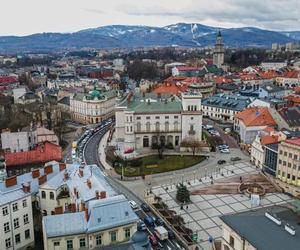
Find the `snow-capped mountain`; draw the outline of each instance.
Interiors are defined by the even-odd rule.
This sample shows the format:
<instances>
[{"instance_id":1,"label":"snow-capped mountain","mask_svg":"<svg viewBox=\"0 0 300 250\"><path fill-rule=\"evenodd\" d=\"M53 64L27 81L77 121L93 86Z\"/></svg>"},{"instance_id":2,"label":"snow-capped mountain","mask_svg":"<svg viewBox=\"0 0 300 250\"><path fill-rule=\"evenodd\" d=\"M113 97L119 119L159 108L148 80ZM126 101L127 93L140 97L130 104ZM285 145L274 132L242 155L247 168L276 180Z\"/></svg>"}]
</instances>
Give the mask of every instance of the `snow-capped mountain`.
<instances>
[{"instance_id":1,"label":"snow-capped mountain","mask_svg":"<svg viewBox=\"0 0 300 250\"><path fill-rule=\"evenodd\" d=\"M0 52L48 51L62 49L99 48L129 48L142 47L165 46L175 46L194 47L213 46L215 41L217 32L221 31L225 45L229 47L270 47L272 43L278 43L283 44L289 42L300 41L300 32L278 32L265 30L252 27L234 28L227 29L207 26L196 23L178 23L162 27L119 25L102 26L102 27L87 29L72 33L49 33L35 34L21 37L13 36L8 36L0 37Z\"/></svg>"}]
</instances>

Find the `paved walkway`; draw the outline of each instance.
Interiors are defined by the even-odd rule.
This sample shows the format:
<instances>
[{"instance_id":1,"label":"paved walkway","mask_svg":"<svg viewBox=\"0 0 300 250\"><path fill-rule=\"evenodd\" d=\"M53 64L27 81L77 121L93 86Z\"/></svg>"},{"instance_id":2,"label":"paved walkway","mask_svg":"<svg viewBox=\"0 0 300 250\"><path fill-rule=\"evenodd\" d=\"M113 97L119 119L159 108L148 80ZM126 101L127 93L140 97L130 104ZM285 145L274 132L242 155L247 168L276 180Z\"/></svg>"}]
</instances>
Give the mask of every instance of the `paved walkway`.
<instances>
[{"instance_id":1,"label":"paved walkway","mask_svg":"<svg viewBox=\"0 0 300 250\"><path fill-rule=\"evenodd\" d=\"M221 228L222 221L219 217L226 214L235 213L252 209L250 198L246 195L237 194L195 195L191 195L191 203L182 210L175 199L176 195L176 183L171 183L168 185L159 186L151 188L154 194L160 196L170 209L175 211L184 218L187 227L198 233L199 247L204 250L212 249L211 244L208 240L209 236L211 236L215 239L219 239L222 233ZM223 176L219 173L213 173L212 175L214 180L224 180L229 177L247 176L250 174L257 174L258 172L253 166L248 163L239 163L234 165L228 165L220 171L225 175ZM269 193L262 198L260 207L269 206L275 204L282 204L292 200L290 197L281 193ZM189 180L190 185L186 180L184 184L188 186L190 191L196 190L200 188L212 186L210 177L203 176L202 178Z\"/></svg>"}]
</instances>

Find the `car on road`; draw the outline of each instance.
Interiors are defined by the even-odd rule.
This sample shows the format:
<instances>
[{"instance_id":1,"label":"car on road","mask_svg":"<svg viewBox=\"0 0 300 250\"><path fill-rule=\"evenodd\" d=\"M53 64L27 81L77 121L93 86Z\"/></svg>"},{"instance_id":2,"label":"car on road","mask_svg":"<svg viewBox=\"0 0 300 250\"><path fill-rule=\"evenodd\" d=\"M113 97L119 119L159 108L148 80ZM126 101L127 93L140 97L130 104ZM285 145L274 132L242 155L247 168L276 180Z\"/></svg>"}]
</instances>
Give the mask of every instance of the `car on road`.
<instances>
[{"instance_id":1,"label":"car on road","mask_svg":"<svg viewBox=\"0 0 300 250\"><path fill-rule=\"evenodd\" d=\"M223 153L229 154L230 152L230 150L225 148L223 149L221 149L220 152Z\"/></svg>"},{"instance_id":2,"label":"car on road","mask_svg":"<svg viewBox=\"0 0 300 250\"><path fill-rule=\"evenodd\" d=\"M242 159L239 157L231 157L231 159L229 160L234 161L240 161Z\"/></svg>"},{"instance_id":3,"label":"car on road","mask_svg":"<svg viewBox=\"0 0 300 250\"><path fill-rule=\"evenodd\" d=\"M227 163L226 162L226 160L219 160L217 163L220 165Z\"/></svg>"},{"instance_id":4,"label":"car on road","mask_svg":"<svg viewBox=\"0 0 300 250\"><path fill-rule=\"evenodd\" d=\"M137 224L137 230L142 231L146 230L146 226L144 222L141 220L139 220Z\"/></svg>"},{"instance_id":5,"label":"car on road","mask_svg":"<svg viewBox=\"0 0 300 250\"><path fill-rule=\"evenodd\" d=\"M148 213L146 212L150 212L150 208L148 204L144 203L141 204L141 208L144 212Z\"/></svg>"},{"instance_id":6,"label":"car on road","mask_svg":"<svg viewBox=\"0 0 300 250\"><path fill-rule=\"evenodd\" d=\"M162 241L167 240L168 238L168 231L164 228L166 227L160 226L158 226L154 228L154 232L158 239Z\"/></svg>"},{"instance_id":7,"label":"car on road","mask_svg":"<svg viewBox=\"0 0 300 250\"><path fill-rule=\"evenodd\" d=\"M144 223L148 226L153 227L155 225L154 220L151 216L146 216L144 219Z\"/></svg>"},{"instance_id":8,"label":"car on road","mask_svg":"<svg viewBox=\"0 0 300 250\"><path fill-rule=\"evenodd\" d=\"M153 235L149 235L149 240L152 246L157 246L158 244L158 242L155 236Z\"/></svg>"},{"instance_id":9,"label":"car on road","mask_svg":"<svg viewBox=\"0 0 300 250\"><path fill-rule=\"evenodd\" d=\"M134 210L138 209L138 206L136 202L132 200L130 200L129 203L132 209Z\"/></svg>"},{"instance_id":10,"label":"car on road","mask_svg":"<svg viewBox=\"0 0 300 250\"><path fill-rule=\"evenodd\" d=\"M164 226L164 222L161 218L157 217L155 217L155 224L158 226Z\"/></svg>"},{"instance_id":11,"label":"car on road","mask_svg":"<svg viewBox=\"0 0 300 250\"><path fill-rule=\"evenodd\" d=\"M172 230L168 230L168 238L171 239L175 239L175 235L173 231Z\"/></svg>"}]
</instances>

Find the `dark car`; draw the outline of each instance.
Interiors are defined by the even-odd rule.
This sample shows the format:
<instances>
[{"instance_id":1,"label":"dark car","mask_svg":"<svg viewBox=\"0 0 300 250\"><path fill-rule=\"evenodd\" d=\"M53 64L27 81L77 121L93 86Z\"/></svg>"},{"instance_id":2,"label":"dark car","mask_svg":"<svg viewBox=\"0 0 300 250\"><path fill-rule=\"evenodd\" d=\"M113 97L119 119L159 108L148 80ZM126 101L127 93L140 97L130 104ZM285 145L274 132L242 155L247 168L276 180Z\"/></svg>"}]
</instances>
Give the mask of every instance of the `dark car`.
<instances>
[{"instance_id":1,"label":"dark car","mask_svg":"<svg viewBox=\"0 0 300 250\"><path fill-rule=\"evenodd\" d=\"M153 227L154 225L154 221L152 217L150 216L146 216L144 219L145 224L148 226Z\"/></svg>"},{"instance_id":2,"label":"dark car","mask_svg":"<svg viewBox=\"0 0 300 250\"><path fill-rule=\"evenodd\" d=\"M217 163L220 165L227 163L226 162L226 160L219 160Z\"/></svg>"},{"instance_id":3,"label":"dark car","mask_svg":"<svg viewBox=\"0 0 300 250\"><path fill-rule=\"evenodd\" d=\"M154 246L158 245L158 242L155 236L153 235L149 235L149 240L152 246Z\"/></svg>"},{"instance_id":4,"label":"dark car","mask_svg":"<svg viewBox=\"0 0 300 250\"><path fill-rule=\"evenodd\" d=\"M175 235L173 231L169 230L168 231L168 238L171 239L175 239Z\"/></svg>"},{"instance_id":5,"label":"dark car","mask_svg":"<svg viewBox=\"0 0 300 250\"><path fill-rule=\"evenodd\" d=\"M155 219L155 224L158 226L164 226L164 222L161 218L157 217Z\"/></svg>"},{"instance_id":6,"label":"dark car","mask_svg":"<svg viewBox=\"0 0 300 250\"><path fill-rule=\"evenodd\" d=\"M242 159L239 157L233 157L232 156L231 161L238 161Z\"/></svg>"},{"instance_id":7,"label":"dark car","mask_svg":"<svg viewBox=\"0 0 300 250\"><path fill-rule=\"evenodd\" d=\"M145 212L150 212L150 208L148 204L144 203L141 204L141 209Z\"/></svg>"}]
</instances>

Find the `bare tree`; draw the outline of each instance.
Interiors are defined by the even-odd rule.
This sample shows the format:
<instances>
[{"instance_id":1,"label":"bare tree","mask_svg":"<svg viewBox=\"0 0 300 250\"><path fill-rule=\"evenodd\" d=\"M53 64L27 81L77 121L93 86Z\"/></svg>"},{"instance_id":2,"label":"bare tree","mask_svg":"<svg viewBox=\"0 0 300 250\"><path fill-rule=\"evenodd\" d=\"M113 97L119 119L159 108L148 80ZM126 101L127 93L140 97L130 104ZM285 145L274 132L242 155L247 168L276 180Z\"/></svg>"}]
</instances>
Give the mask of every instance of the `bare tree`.
<instances>
[{"instance_id":1,"label":"bare tree","mask_svg":"<svg viewBox=\"0 0 300 250\"><path fill-rule=\"evenodd\" d=\"M201 141L193 137L189 137L185 139L181 142L181 146L183 147L187 147L192 149L193 155L195 155L196 150L200 148L202 144L201 145Z\"/></svg>"}]
</instances>

